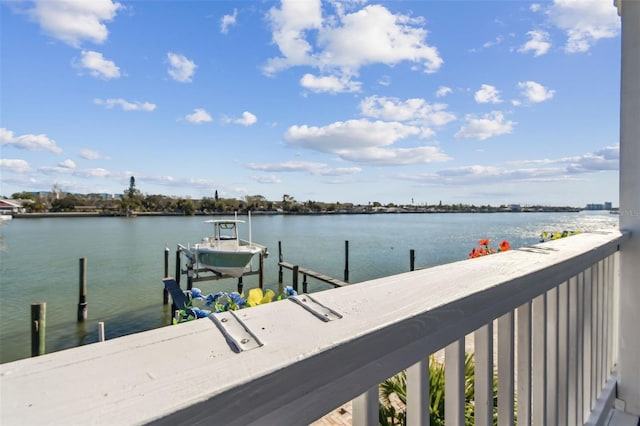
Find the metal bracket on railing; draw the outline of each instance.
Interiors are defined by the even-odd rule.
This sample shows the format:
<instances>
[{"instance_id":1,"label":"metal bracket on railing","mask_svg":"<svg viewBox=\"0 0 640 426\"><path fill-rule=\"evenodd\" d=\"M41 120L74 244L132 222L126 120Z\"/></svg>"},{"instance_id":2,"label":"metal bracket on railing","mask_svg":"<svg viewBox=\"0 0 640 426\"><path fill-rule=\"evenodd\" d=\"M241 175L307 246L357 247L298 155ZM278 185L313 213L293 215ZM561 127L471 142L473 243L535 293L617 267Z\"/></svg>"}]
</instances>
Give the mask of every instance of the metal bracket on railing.
<instances>
[{"instance_id":1,"label":"metal bracket on railing","mask_svg":"<svg viewBox=\"0 0 640 426\"><path fill-rule=\"evenodd\" d=\"M526 247L521 247L516 249L516 250L542 254L550 254L550 253L558 251L559 250L554 248L548 247L524 246Z\"/></svg>"},{"instance_id":2,"label":"metal bracket on railing","mask_svg":"<svg viewBox=\"0 0 640 426\"><path fill-rule=\"evenodd\" d=\"M342 318L342 315L317 301L312 298L307 294L303 294L295 296L290 297L287 299L301 306L315 316L321 320L326 322L331 321Z\"/></svg>"},{"instance_id":3,"label":"metal bracket on railing","mask_svg":"<svg viewBox=\"0 0 640 426\"><path fill-rule=\"evenodd\" d=\"M237 353L257 348L264 345L258 338L233 311L227 311L209 315L208 318L212 320L223 334L227 342L233 351Z\"/></svg>"}]
</instances>

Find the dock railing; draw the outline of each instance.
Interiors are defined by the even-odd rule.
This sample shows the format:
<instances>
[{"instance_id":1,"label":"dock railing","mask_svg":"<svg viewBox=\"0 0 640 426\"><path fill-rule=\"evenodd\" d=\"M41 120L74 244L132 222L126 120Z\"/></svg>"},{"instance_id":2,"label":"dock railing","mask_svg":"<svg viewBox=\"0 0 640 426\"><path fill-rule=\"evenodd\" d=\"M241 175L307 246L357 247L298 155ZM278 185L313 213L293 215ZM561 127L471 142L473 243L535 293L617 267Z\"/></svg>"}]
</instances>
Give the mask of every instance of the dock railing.
<instances>
[{"instance_id":1,"label":"dock railing","mask_svg":"<svg viewBox=\"0 0 640 426\"><path fill-rule=\"evenodd\" d=\"M586 233L529 247L355 284L230 313L215 314L215 319L202 319L38 357L0 365L0 424L143 424L306 425L353 399L353 425L378 425L378 383L406 368L407 372L407 425L428 425L428 356L444 348L446 371L446 424L464 424L464 365L465 343L473 342L475 357L475 424L493 424L493 375L497 372L498 424L552 424L572 425L602 422L614 399L616 379L618 251L629 235L613 232Z\"/></svg>"}]
</instances>

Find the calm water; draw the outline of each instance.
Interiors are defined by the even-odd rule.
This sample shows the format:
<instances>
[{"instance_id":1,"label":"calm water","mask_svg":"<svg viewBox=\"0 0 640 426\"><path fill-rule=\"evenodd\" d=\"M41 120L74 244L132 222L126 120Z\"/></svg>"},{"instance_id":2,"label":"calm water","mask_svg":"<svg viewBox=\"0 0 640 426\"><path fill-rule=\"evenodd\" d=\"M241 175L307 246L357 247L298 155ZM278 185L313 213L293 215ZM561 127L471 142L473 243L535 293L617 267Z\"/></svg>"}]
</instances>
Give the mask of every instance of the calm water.
<instances>
[{"instance_id":1,"label":"calm water","mask_svg":"<svg viewBox=\"0 0 640 426\"><path fill-rule=\"evenodd\" d=\"M170 308L162 304L162 278L164 274L164 249L170 247L170 275L174 274L176 245L197 242L211 232L203 217L139 217L134 219L116 218L85 218L17 219L1 224L0 279L0 363L30 356L30 304L46 301L46 351L50 352L98 341L97 322L105 321L107 339L163 326L170 322ZM490 238L493 246L506 238L514 248L537 243L541 231L612 229L618 227L618 217L604 213L395 214L316 216L252 216L252 239L269 247L271 255L265 261L265 287L277 289L278 241L282 241L283 253L286 261L342 279L344 275L344 241L349 240L349 278L352 283L408 271L410 249L416 249L416 267L435 265L465 259L473 246L482 238ZM88 322L78 325L76 321L78 297L79 261L80 257L87 257L88 297ZM236 289L236 280L197 282L204 292ZM257 275L244 278L245 290L257 286ZM310 280L310 291L328 289L328 285ZM248 240L248 225L240 235ZM290 283L291 274L285 271L285 283Z\"/></svg>"}]
</instances>

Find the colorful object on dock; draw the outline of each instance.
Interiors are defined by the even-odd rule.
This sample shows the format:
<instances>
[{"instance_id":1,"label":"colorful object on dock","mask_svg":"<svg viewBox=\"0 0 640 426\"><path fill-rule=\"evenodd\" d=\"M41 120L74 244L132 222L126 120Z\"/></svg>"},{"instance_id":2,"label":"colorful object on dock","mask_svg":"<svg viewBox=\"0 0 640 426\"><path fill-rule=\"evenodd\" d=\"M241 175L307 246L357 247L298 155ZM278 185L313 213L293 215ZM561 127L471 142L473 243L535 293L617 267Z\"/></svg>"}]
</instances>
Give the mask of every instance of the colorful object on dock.
<instances>
[{"instance_id":1,"label":"colorful object on dock","mask_svg":"<svg viewBox=\"0 0 640 426\"><path fill-rule=\"evenodd\" d=\"M544 241L554 240L582 233L582 231L571 231L565 230L561 232L555 231L557 232L542 232L540 235L540 242L546 242Z\"/></svg>"},{"instance_id":2,"label":"colorful object on dock","mask_svg":"<svg viewBox=\"0 0 640 426\"><path fill-rule=\"evenodd\" d=\"M292 296L296 296L297 292L289 286L285 287L283 293L276 297L275 292L269 289L263 293L262 289L254 288L249 291L249 296L245 298L244 294L236 292L220 292L204 295L200 289L195 287L190 290L183 291L173 278L167 278L163 280L165 287L170 294L178 314L174 319L174 324L180 322L206 317L213 313L217 313L237 310L258 305L272 302L274 300L281 300ZM194 306L194 300L204 301L207 309L201 308Z\"/></svg>"},{"instance_id":3,"label":"colorful object on dock","mask_svg":"<svg viewBox=\"0 0 640 426\"><path fill-rule=\"evenodd\" d=\"M510 250L510 245L508 241L504 240L499 244L497 249L489 246L491 240L487 239L483 239L478 242L479 248L474 247L469 254L469 258L475 258L496 253Z\"/></svg>"}]
</instances>

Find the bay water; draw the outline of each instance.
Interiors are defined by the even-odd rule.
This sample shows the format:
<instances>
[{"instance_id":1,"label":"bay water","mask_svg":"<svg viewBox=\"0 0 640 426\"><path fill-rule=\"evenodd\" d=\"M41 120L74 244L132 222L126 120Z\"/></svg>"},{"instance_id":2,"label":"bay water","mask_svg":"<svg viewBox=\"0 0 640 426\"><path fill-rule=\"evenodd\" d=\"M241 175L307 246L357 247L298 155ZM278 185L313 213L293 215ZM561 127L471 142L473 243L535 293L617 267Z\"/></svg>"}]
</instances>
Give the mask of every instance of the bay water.
<instances>
[{"instance_id":1,"label":"bay water","mask_svg":"<svg viewBox=\"0 0 640 426\"><path fill-rule=\"evenodd\" d=\"M97 218L51 218L3 220L0 230L0 364L30 356L30 307L32 303L46 302L46 352L52 352L98 341L98 322L104 322L107 339L169 325L172 317L170 306L162 304L165 248L170 248L170 275L175 274L175 253L177 245L194 243L211 234L212 226L204 222L209 217L141 217L134 218L103 217ZM465 259L480 239L489 238L493 247L507 239L513 249L538 243L541 232L570 230L583 232L618 228L618 217L602 211L573 213L460 213L285 216L281 215L253 215L251 223L251 240L269 247L270 256L265 260L264 282L266 288L278 289L278 241L282 244L284 261L343 280L345 265L345 241L349 241L349 282L354 283L409 271L410 249L415 249L415 267L427 267ZM79 258L87 258L87 283L88 320L82 323L76 322L79 290ZM238 282L234 279L195 283L204 293L235 290ZM330 289L329 285L309 279L309 292ZM244 291L258 286L258 276L244 277ZM242 238L249 239L249 224L245 223L240 230ZM291 285L291 272L284 270L285 285Z\"/></svg>"}]
</instances>

